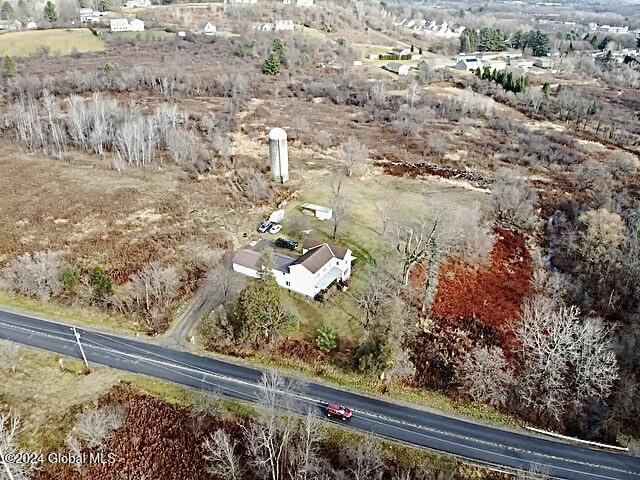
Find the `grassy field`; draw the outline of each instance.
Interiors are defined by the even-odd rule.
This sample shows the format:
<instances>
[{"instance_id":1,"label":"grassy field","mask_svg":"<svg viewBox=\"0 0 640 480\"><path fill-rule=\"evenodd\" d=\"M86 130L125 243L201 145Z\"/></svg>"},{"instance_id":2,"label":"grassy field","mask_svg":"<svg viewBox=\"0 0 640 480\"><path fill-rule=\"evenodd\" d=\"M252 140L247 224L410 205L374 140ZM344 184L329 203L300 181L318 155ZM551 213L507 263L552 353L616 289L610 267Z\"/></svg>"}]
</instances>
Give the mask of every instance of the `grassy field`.
<instances>
[{"instance_id":1,"label":"grassy field","mask_svg":"<svg viewBox=\"0 0 640 480\"><path fill-rule=\"evenodd\" d=\"M31 55L37 52L43 47L47 49L50 54L59 55L68 55L75 51L82 52L100 51L104 49L104 42L98 37L94 36L92 32L88 29L52 29L50 30L43 30L25 31L4 33L0 35L0 54L18 57Z\"/></svg>"},{"instance_id":2,"label":"grassy field","mask_svg":"<svg viewBox=\"0 0 640 480\"><path fill-rule=\"evenodd\" d=\"M94 327L110 331L131 333L144 331L138 324L130 318L103 309L86 306L70 306L61 304L54 301L46 302L0 289L0 305L20 311L30 312L47 318L89 327Z\"/></svg>"},{"instance_id":3,"label":"grassy field","mask_svg":"<svg viewBox=\"0 0 640 480\"><path fill-rule=\"evenodd\" d=\"M382 227L376 205L385 199L392 198L394 205L394 217L418 218L431 215L437 211L448 211L473 208L478 204L481 209L488 199L486 194L461 187L437 179L429 180L392 177L387 175L373 175L360 179L347 178L344 187L348 203L346 217L340 225L336 241L331 238L333 223L329 221L321 221L309 217L313 231L310 237L350 247L357 259L349 291L334 297L329 303L324 305L292 294L287 295L287 304L300 318L300 334L304 337L313 338L318 327L325 323L335 327L342 335L343 346L348 346L357 343L362 333L356 318L358 313L353 294L359 290L366 280L365 264L393 257L397 245L388 231L392 228L387 226L387 235L382 236ZM330 177L320 177L300 194L299 200L288 207L287 218L301 215L298 205L307 202L323 205L331 205ZM284 234L301 241L305 239L298 233L286 228L286 220Z\"/></svg>"}]
</instances>

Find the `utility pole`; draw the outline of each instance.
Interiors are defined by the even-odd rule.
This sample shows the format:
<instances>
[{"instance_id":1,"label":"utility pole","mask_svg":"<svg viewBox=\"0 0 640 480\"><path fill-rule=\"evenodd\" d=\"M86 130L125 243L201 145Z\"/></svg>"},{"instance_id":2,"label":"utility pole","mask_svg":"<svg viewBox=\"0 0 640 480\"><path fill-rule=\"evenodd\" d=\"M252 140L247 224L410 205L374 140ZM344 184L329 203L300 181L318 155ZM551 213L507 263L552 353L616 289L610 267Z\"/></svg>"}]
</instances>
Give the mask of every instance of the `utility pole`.
<instances>
[{"instance_id":1,"label":"utility pole","mask_svg":"<svg viewBox=\"0 0 640 480\"><path fill-rule=\"evenodd\" d=\"M90 369L83 347L80 340L80 335L77 331L75 326L73 326L72 329L76 338L80 351L86 367L87 371L87 373Z\"/></svg>"}]
</instances>

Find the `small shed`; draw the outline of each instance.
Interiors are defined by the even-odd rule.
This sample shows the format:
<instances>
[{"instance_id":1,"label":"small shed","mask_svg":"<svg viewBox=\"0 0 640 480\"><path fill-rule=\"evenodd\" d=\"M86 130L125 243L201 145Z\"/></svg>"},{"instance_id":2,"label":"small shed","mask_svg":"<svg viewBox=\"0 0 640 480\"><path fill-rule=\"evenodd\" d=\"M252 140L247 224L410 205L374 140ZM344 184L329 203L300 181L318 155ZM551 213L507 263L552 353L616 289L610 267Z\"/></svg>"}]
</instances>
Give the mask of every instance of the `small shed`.
<instances>
[{"instance_id":1,"label":"small shed","mask_svg":"<svg viewBox=\"0 0 640 480\"><path fill-rule=\"evenodd\" d=\"M317 218L321 220L331 220L333 212L330 208L314 204L308 203L304 203L302 207L303 212L307 212L313 214Z\"/></svg>"}]
</instances>

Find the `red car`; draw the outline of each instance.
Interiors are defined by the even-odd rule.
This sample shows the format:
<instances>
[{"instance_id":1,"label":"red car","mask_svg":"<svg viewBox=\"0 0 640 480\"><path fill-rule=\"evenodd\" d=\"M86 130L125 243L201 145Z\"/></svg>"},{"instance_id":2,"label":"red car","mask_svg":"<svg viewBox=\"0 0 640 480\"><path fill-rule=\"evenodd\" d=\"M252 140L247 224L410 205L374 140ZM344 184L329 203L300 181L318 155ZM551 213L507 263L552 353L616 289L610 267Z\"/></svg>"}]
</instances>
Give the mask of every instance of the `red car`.
<instances>
[{"instance_id":1,"label":"red car","mask_svg":"<svg viewBox=\"0 0 640 480\"><path fill-rule=\"evenodd\" d=\"M334 404L328 403L325 409L326 415L329 417L337 417L343 420L349 420L352 416L352 410L347 407L338 404Z\"/></svg>"}]
</instances>

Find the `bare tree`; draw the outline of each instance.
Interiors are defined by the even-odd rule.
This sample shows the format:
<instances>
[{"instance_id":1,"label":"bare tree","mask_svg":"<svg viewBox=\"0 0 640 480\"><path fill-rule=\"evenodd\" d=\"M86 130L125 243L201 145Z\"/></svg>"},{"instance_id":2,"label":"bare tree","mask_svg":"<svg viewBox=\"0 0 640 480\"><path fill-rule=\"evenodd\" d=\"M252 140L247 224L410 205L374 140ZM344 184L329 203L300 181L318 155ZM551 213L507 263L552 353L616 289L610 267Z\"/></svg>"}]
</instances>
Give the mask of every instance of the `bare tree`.
<instances>
[{"instance_id":1,"label":"bare tree","mask_svg":"<svg viewBox=\"0 0 640 480\"><path fill-rule=\"evenodd\" d=\"M487 403L496 407L504 406L507 400L509 390L514 384L513 372L508 363L500 347L476 347L465 355L461 360L457 369L457 375L461 383L460 392L469 396L475 401Z\"/></svg>"},{"instance_id":2,"label":"bare tree","mask_svg":"<svg viewBox=\"0 0 640 480\"><path fill-rule=\"evenodd\" d=\"M497 172L496 178L491 188L491 201L493 213L497 221L508 227L514 227L518 229L525 230L532 228L537 222L536 210L537 194L529 182L525 179L519 176L512 170L507 169L503 169Z\"/></svg>"},{"instance_id":3,"label":"bare tree","mask_svg":"<svg viewBox=\"0 0 640 480\"><path fill-rule=\"evenodd\" d=\"M260 475L271 480L300 479L308 478L313 472L316 464L315 445L318 440L318 430L305 422L301 422L290 415L288 411L295 409L296 399L295 392L299 391L299 385L295 381L281 377L274 371L264 374L259 386L260 390L259 400L262 414L260 421L245 429L245 437L250 458Z\"/></svg>"},{"instance_id":4,"label":"bare tree","mask_svg":"<svg viewBox=\"0 0 640 480\"><path fill-rule=\"evenodd\" d=\"M346 201L344 189L345 178L343 174L337 171L331 178L332 206L332 213L333 229L332 238L335 239L337 235L338 229L346 215Z\"/></svg>"},{"instance_id":5,"label":"bare tree","mask_svg":"<svg viewBox=\"0 0 640 480\"><path fill-rule=\"evenodd\" d=\"M342 144L340 152L340 160L344 163L347 175L350 176L360 172L368 159L368 150L364 144L354 137L349 137L347 141Z\"/></svg>"},{"instance_id":6,"label":"bare tree","mask_svg":"<svg viewBox=\"0 0 640 480\"><path fill-rule=\"evenodd\" d=\"M28 480L31 476L29 464L12 460L20 451L17 437L20 431L20 418L17 416L11 416L0 413L0 463L2 470L1 478L5 477L9 480Z\"/></svg>"},{"instance_id":7,"label":"bare tree","mask_svg":"<svg viewBox=\"0 0 640 480\"><path fill-rule=\"evenodd\" d=\"M238 480L242 478L243 474L243 467L240 459L236 451L237 447L237 443L229 437L230 436L221 429L217 429L210 437L206 439L203 445L205 452L205 458L208 463L207 471L212 474L223 479Z\"/></svg>"},{"instance_id":8,"label":"bare tree","mask_svg":"<svg viewBox=\"0 0 640 480\"><path fill-rule=\"evenodd\" d=\"M124 418L124 412L122 408L110 406L107 406L96 409L85 409L77 415L76 423L73 429L73 434L81 440L84 441L89 448L100 448L104 447L106 441L113 431L121 425Z\"/></svg>"},{"instance_id":9,"label":"bare tree","mask_svg":"<svg viewBox=\"0 0 640 480\"><path fill-rule=\"evenodd\" d=\"M143 313L150 318L154 320L159 318L164 311L175 297L179 286L179 276L177 270L173 267L163 267L157 262L152 262L146 266L139 272L131 276L129 282L123 287L125 298L125 302L135 311Z\"/></svg>"},{"instance_id":10,"label":"bare tree","mask_svg":"<svg viewBox=\"0 0 640 480\"><path fill-rule=\"evenodd\" d=\"M445 252L448 256L472 266L477 266L489 263L491 256L491 252L495 243L495 236L493 232L493 225L483 219L478 206L472 209L457 210L447 219L447 223L449 232L447 236L449 245Z\"/></svg>"},{"instance_id":11,"label":"bare tree","mask_svg":"<svg viewBox=\"0 0 640 480\"><path fill-rule=\"evenodd\" d=\"M365 267L364 277L367 279L366 285L356 293L355 299L363 315L359 317L360 323L365 333L365 340L369 335L374 320L379 314L387 303L390 302L394 293L394 285L395 281L380 267L369 264Z\"/></svg>"},{"instance_id":12,"label":"bare tree","mask_svg":"<svg viewBox=\"0 0 640 480\"><path fill-rule=\"evenodd\" d=\"M519 343L519 396L524 408L533 409L536 413L557 421L570 407L578 411L589 401L607 398L618 375L618 367L610 337L611 329L604 326L599 318L580 319L577 307L567 307L545 297L537 296L525 304L516 333Z\"/></svg>"},{"instance_id":13,"label":"bare tree","mask_svg":"<svg viewBox=\"0 0 640 480\"><path fill-rule=\"evenodd\" d=\"M63 285L60 280L60 275L67 265L60 252L38 252L33 255L26 253L11 261L2 271L2 279L5 287L25 295L35 296L44 301L56 296L62 291Z\"/></svg>"},{"instance_id":14,"label":"bare tree","mask_svg":"<svg viewBox=\"0 0 640 480\"><path fill-rule=\"evenodd\" d=\"M383 452L380 444L377 440L370 436L366 436L364 440L346 449L344 454L346 462L349 466L347 470L353 480L372 480L381 479L384 473Z\"/></svg>"},{"instance_id":15,"label":"bare tree","mask_svg":"<svg viewBox=\"0 0 640 480\"><path fill-rule=\"evenodd\" d=\"M388 226L397 210L398 206L398 199L395 195L391 194L387 196L374 202L374 207L379 218L381 225L381 235L383 236L386 234Z\"/></svg>"}]
</instances>

